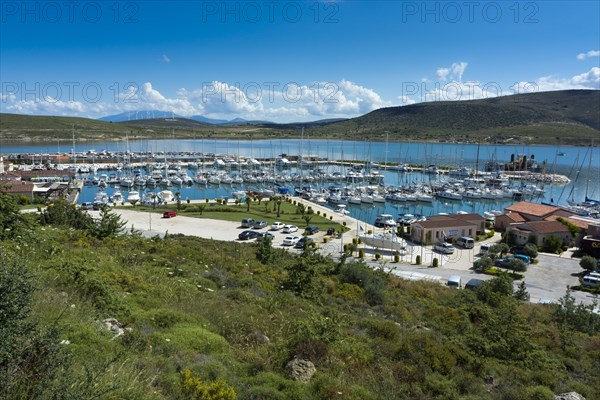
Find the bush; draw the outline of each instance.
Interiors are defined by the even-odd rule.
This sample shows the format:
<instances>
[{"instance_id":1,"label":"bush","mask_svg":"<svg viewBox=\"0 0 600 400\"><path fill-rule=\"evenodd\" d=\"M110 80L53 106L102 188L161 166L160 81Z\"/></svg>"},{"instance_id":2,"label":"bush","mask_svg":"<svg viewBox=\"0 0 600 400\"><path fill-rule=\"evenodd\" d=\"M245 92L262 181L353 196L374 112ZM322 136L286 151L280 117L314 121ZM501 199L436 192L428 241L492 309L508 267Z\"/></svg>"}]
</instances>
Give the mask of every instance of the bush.
<instances>
[{"instance_id":1,"label":"bush","mask_svg":"<svg viewBox=\"0 0 600 400\"><path fill-rule=\"evenodd\" d=\"M594 271L598 267L597 262L597 261L594 257L588 256L587 255L583 257L582 258L579 264L584 270L589 271Z\"/></svg>"},{"instance_id":2,"label":"bush","mask_svg":"<svg viewBox=\"0 0 600 400\"><path fill-rule=\"evenodd\" d=\"M359 258L363 259L365 254L364 249L360 249L359 252Z\"/></svg>"},{"instance_id":3,"label":"bush","mask_svg":"<svg viewBox=\"0 0 600 400\"><path fill-rule=\"evenodd\" d=\"M523 250L523 254L526 255L532 259L536 258L538 255L537 246L533 244L526 244Z\"/></svg>"},{"instance_id":4,"label":"bush","mask_svg":"<svg viewBox=\"0 0 600 400\"><path fill-rule=\"evenodd\" d=\"M435 269L436 268L439 266L439 262L438 258L433 258L432 265Z\"/></svg>"},{"instance_id":5,"label":"bush","mask_svg":"<svg viewBox=\"0 0 600 400\"><path fill-rule=\"evenodd\" d=\"M381 254L379 253L375 253L375 258L376 260L380 260L381 258Z\"/></svg>"},{"instance_id":6,"label":"bush","mask_svg":"<svg viewBox=\"0 0 600 400\"><path fill-rule=\"evenodd\" d=\"M416 256L416 262L415 260L416 265L421 265L421 256L419 255Z\"/></svg>"},{"instance_id":7,"label":"bush","mask_svg":"<svg viewBox=\"0 0 600 400\"><path fill-rule=\"evenodd\" d=\"M395 255L394 253L394 262L397 263L400 261L400 255L396 253Z\"/></svg>"}]
</instances>

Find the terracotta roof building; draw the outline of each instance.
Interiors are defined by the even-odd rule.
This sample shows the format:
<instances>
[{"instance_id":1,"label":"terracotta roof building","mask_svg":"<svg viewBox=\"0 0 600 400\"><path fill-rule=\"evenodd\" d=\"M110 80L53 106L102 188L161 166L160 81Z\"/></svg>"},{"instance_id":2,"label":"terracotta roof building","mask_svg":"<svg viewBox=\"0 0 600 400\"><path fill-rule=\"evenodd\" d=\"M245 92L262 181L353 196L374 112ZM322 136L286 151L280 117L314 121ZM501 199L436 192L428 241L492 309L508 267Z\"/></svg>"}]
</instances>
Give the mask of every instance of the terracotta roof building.
<instances>
[{"instance_id":1,"label":"terracotta roof building","mask_svg":"<svg viewBox=\"0 0 600 400\"><path fill-rule=\"evenodd\" d=\"M35 187L34 183L29 182L19 181L0 181L0 190L4 191L7 193L14 195L22 195L26 196L31 200L33 200L33 191Z\"/></svg>"},{"instance_id":2,"label":"terracotta roof building","mask_svg":"<svg viewBox=\"0 0 600 400\"><path fill-rule=\"evenodd\" d=\"M523 245L527 243L533 243L538 246L543 246L546 240L552 235L567 244L571 242L572 237L568 228L562 223L558 221L532 221L509 226L506 232L512 232L514 241L516 244Z\"/></svg>"},{"instance_id":3,"label":"terracotta roof building","mask_svg":"<svg viewBox=\"0 0 600 400\"><path fill-rule=\"evenodd\" d=\"M411 241L424 244L438 243L447 240L455 240L461 237L466 236L473 237L484 232L485 226L485 218L478 214L474 213L462 214L440 215L429 217L424 221L415 222L411 226Z\"/></svg>"}]
</instances>

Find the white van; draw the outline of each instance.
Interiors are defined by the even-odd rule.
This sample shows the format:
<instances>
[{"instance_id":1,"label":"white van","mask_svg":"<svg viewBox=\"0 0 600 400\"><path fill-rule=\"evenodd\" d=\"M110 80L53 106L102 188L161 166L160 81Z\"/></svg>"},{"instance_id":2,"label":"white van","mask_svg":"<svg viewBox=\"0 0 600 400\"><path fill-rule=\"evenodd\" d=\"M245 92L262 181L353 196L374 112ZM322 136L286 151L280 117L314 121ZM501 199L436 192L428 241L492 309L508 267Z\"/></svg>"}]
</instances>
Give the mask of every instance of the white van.
<instances>
[{"instance_id":1,"label":"white van","mask_svg":"<svg viewBox=\"0 0 600 400\"><path fill-rule=\"evenodd\" d=\"M457 238L456 244L466 249L470 249L474 248L475 240L469 237L462 237L458 239Z\"/></svg>"},{"instance_id":2,"label":"white van","mask_svg":"<svg viewBox=\"0 0 600 400\"><path fill-rule=\"evenodd\" d=\"M459 275L450 275L447 282L447 286L452 287L460 288L462 287L462 283L461 278Z\"/></svg>"},{"instance_id":3,"label":"white van","mask_svg":"<svg viewBox=\"0 0 600 400\"><path fill-rule=\"evenodd\" d=\"M486 255L491 247L491 245L487 244L482 244L480 247L480 254L482 255Z\"/></svg>"}]
</instances>

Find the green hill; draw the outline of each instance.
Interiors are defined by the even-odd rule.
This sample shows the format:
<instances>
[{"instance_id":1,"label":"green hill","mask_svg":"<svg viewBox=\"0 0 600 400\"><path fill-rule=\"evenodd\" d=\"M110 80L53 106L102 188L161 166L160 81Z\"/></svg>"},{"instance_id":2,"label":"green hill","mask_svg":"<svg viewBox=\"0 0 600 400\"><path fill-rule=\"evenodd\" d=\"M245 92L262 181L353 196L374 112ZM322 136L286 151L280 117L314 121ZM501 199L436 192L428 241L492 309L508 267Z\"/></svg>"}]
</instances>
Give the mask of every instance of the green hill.
<instances>
[{"instance_id":1,"label":"green hill","mask_svg":"<svg viewBox=\"0 0 600 400\"><path fill-rule=\"evenodd\" d=\"M128 121L113 123L83 118L0 114L0 138L37 141L71 137L72 126L74 126L78 140L123 140L126 132L133 138L157 138L172 137L173 131L177 138L206 137L239 138L298 138L302 125L312 138L323 138L385 140L387 134L392 141L435 141L468 142L544 144L572 144L587 145L592 137L600 138L600 90L569 90L534 93L468 101L422 103L399 107L382 108L356 118L339 121L325 120L303 123L278 124L249 122L230 125L215 125L184 118L168 118Z\"/></svg>"},{"instance_id":2,"label":"green hill","mask_svg":"<svg viewBox=\"0 0 600 400\"><path fill-rule=\"evenodd\" d=\"M350 255L344 264L307 249L300 255L259 243L222 242L179 235L149 238L136 234L118 235L119 221L112 213L102 213L96 221L84 212L58 201L41 214L19 214L14 200L0 191L0 276L0 398L15 400L44 399L235 400L291 400L393 400L397 399L534 400L552 398L552 394L575 391L592 400L600 393L600 316L591 313L591 306L578 306L566 295L561 304L541 305L528 304L513 296L513 283L505 276L491 280L476 291L452 289L435 283L403 281L391 273L394 263L372 269ZM305 381L295 380L286 364L297 358L313 364L317 372ZM183 205L180 213L197 212L199 206ZM251 207L263 210L263 205L255 203Z\"/></svg>"},{"instance_id":3,"label":"green hill","mask_svg":"<svg viewBox=\"0 0 600 400\"><path fill-rule=\"evenodd\" d=\"M549 92L534 93L468 101L419 103L412 105L379 109L360 117L341 122L335 123L311 130L311 136L322 135L359 138L367 135L377 139L385 138L386 130L391 140L429 140L502 142L508 139L534 143L553 143L570 138L570 143L588 143L591 137L600 137L600 91L586 90L570 90Z\"/></svg>"}]
</instances>

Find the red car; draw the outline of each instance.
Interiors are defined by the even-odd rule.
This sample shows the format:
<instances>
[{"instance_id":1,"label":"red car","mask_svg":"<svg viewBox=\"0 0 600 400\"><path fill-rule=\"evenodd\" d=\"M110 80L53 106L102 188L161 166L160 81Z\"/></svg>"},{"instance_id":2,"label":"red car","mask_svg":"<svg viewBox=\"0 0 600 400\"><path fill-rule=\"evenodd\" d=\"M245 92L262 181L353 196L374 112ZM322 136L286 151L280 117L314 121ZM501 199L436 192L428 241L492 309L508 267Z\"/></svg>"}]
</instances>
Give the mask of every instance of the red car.
<instances>
[{"instance_id":1,"label":"red car","mask_svg":"<svg viewBox=\"0 0 600 400\"><path fill-rule=\"evenodd\" d=\"M170 218L178 216L176 215L178 214L174 211L165 211L163 214L163 218Z\"/></svg>"}]
</instances>

